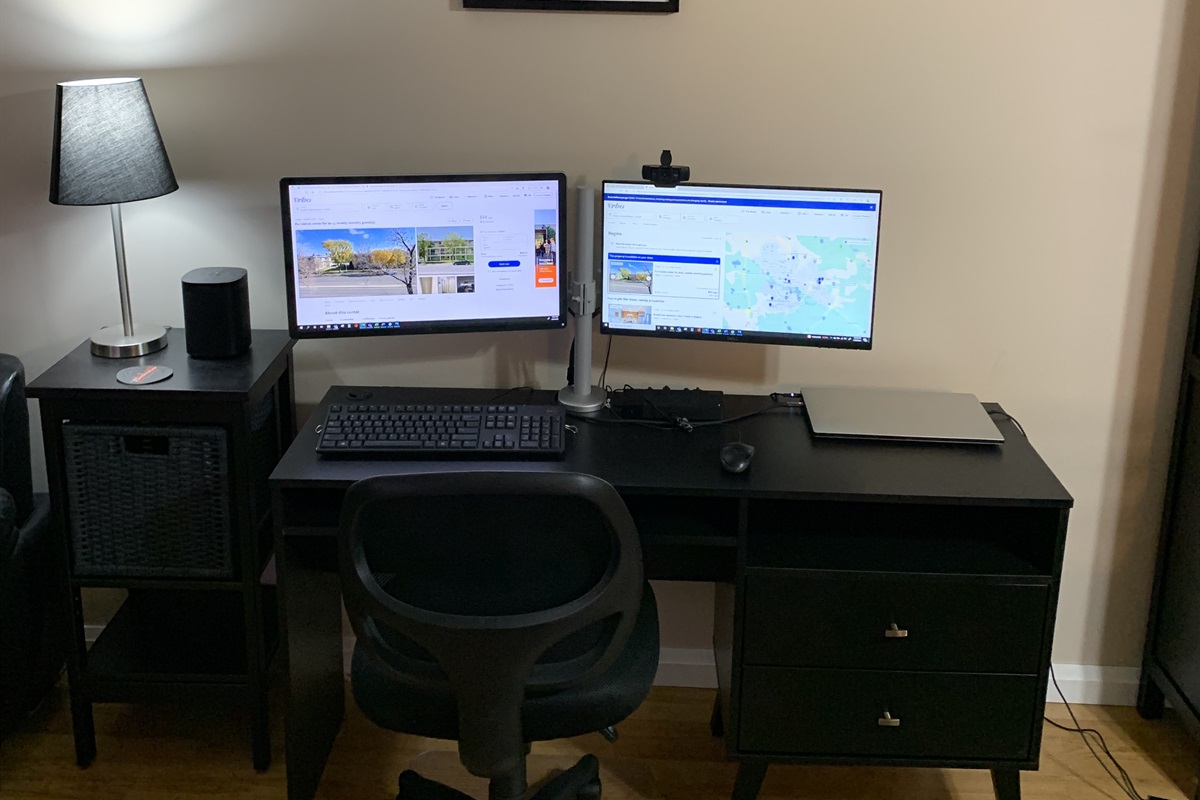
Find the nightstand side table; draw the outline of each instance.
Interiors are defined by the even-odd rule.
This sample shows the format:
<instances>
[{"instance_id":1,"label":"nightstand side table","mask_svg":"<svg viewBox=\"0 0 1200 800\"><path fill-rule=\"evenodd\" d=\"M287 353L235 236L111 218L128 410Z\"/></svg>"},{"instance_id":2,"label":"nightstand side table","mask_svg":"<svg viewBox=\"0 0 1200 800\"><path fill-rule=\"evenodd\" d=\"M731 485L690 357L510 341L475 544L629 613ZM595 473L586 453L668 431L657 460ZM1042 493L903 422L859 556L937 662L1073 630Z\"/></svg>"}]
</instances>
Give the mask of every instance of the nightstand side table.
<instances>
[{"instance_id":1,"label":"nightstand side table","mask_svg":"<svg viewBox=\"0 0 1200 800\"><path fill-rule=\"evenodd\" d=\"M292 340L286 331L255 330L249 352L231 359L203 360L188 357L182 328L170 330L166 349L137 358L113 359L94 357L85 341L28 385L28 396L39 401L49 490L61 545L62 598L73 629L67 664L77 764L87 767L97 754L91 703L171 699L198 692L217 692L246 704L252 720L253 764L260 771L270 766L266 669L278 639L274 592L259 579L271 556L271 509L267 478L295 435ZM81 591L85 587L125 588L129 596L89 649L85 643ZM165 366L174 371L170 378L154 384L126 385L117 381L117 372L136 366Z\"/></svg>"}]
</instances>

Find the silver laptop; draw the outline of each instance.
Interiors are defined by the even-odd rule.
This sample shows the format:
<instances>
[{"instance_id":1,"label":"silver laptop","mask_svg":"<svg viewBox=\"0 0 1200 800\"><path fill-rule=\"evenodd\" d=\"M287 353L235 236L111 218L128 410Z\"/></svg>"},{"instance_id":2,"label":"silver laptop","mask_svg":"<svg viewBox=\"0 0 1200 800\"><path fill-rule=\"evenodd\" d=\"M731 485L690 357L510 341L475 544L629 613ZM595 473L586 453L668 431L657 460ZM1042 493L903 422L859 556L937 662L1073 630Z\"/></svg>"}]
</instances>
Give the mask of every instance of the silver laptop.
<instances>
[{"instance_id":1,"label":"silver laptop","mask_svg":"<svg viewBox=\"0 0 1200 800\"><path fill-rule=\"evenodd\" d=\"M842 387L814 387L803 389L802 396L813 434L817 436L923 441L1000 444L1004 437L973 394L910 390Z\"/></svg>"}]
</instances>

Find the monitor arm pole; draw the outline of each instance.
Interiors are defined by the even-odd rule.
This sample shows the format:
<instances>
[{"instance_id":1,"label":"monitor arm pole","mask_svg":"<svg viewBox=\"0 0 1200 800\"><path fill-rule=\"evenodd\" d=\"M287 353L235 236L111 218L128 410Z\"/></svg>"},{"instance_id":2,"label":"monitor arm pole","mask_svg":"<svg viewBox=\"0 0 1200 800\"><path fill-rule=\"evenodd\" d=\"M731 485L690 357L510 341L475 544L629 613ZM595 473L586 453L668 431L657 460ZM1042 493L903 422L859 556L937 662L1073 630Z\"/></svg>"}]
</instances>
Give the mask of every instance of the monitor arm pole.
<instances>
[{"instance_id":1,"label":"monitor arm pole","mask_svg":"<svg viewBox=\"0 0 1200 800\"><path fill-rule=\"evenodd\" d=\"M593 236L594 230L595 188L583 186L577 188L576 256L570 287L571 295L570 306L575 316L573 363L573 383L560 390L557 401L567 409L578 412L593 412L603 407L606 397L604 387L591 385L592 363L592 317L596 308L596 286L594 278Z\"/></svg>"}]
</instances>

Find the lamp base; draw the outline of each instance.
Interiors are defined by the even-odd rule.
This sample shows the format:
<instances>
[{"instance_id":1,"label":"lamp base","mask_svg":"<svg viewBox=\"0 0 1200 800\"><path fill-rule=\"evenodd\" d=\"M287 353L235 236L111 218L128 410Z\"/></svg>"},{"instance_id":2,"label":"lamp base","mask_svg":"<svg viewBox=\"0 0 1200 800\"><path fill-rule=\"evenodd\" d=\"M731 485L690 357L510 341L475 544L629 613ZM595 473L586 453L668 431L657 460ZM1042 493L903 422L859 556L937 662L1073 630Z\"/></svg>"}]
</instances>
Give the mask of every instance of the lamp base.
<instances>
[{"instance_id":1,"label":"lamp base","mask_svg":"<svg viewBox=\"0 0 1200 800\"><path fill-rule=\"evenodd\" d=\"M133 335L126 336L122 325L109 326L102 328L91 337L91 353L95 356L110 358L125 358L146 355L167 347L167 331L163 326L133 324Z\"/></svg>"}]
</instances>

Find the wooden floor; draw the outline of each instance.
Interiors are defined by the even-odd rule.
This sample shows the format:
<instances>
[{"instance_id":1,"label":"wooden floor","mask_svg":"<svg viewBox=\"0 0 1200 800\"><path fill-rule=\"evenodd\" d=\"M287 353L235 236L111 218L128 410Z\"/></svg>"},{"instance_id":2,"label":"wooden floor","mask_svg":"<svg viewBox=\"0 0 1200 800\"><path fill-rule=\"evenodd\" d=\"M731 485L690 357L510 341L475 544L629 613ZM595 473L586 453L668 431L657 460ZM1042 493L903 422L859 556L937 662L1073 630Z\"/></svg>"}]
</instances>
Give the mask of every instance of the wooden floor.
<instances>
[{"instance_id":1,"label":"wooden floor","mask_svg":"<svg viewBox=\"0 0 1200 800\"><path fill-rule=\"evenodd\" d=\"M277 719L273 736L274 763L266 773L255 773L251 766L247 715L239 710L207 706L158 706L107 704L95 706L99 756L87 771L76 768L65 691L60 688L22 728L0 743L0 799L49 798L60 800L214 800L218 798L285 798L281 723ZM707 690L658 688L636 714L620 726L620 741L610 746L598 734L535 747L529 764L532 779L566 765L586 751L601 757L605 800L728 800L736 767L723 759L722 745L708 734L708 716L713 693ZM486 795L480 783L464 777L450 743L401 736L375 728L349 702L347 719L327 765L318 797L328 800L389 800L395 796L395 775L408 766L436 779L453 781L480 799ZM986 800L993 796L987 772L963 770L842 768L779 766L769 769L761 800ZM1195 791L1200 755L1175 718L1146 723L1131 708L1081 707L1075 710L1082 724L1100 729L1141 792L1173 800L1189 800ZM1127 800L1088 752L1079 735L1046 726L1040 771L1022 774L1023 800ZM1051 719L1070 723L1063 705L1048 708Z\"/></svg>"}]
</instances>

